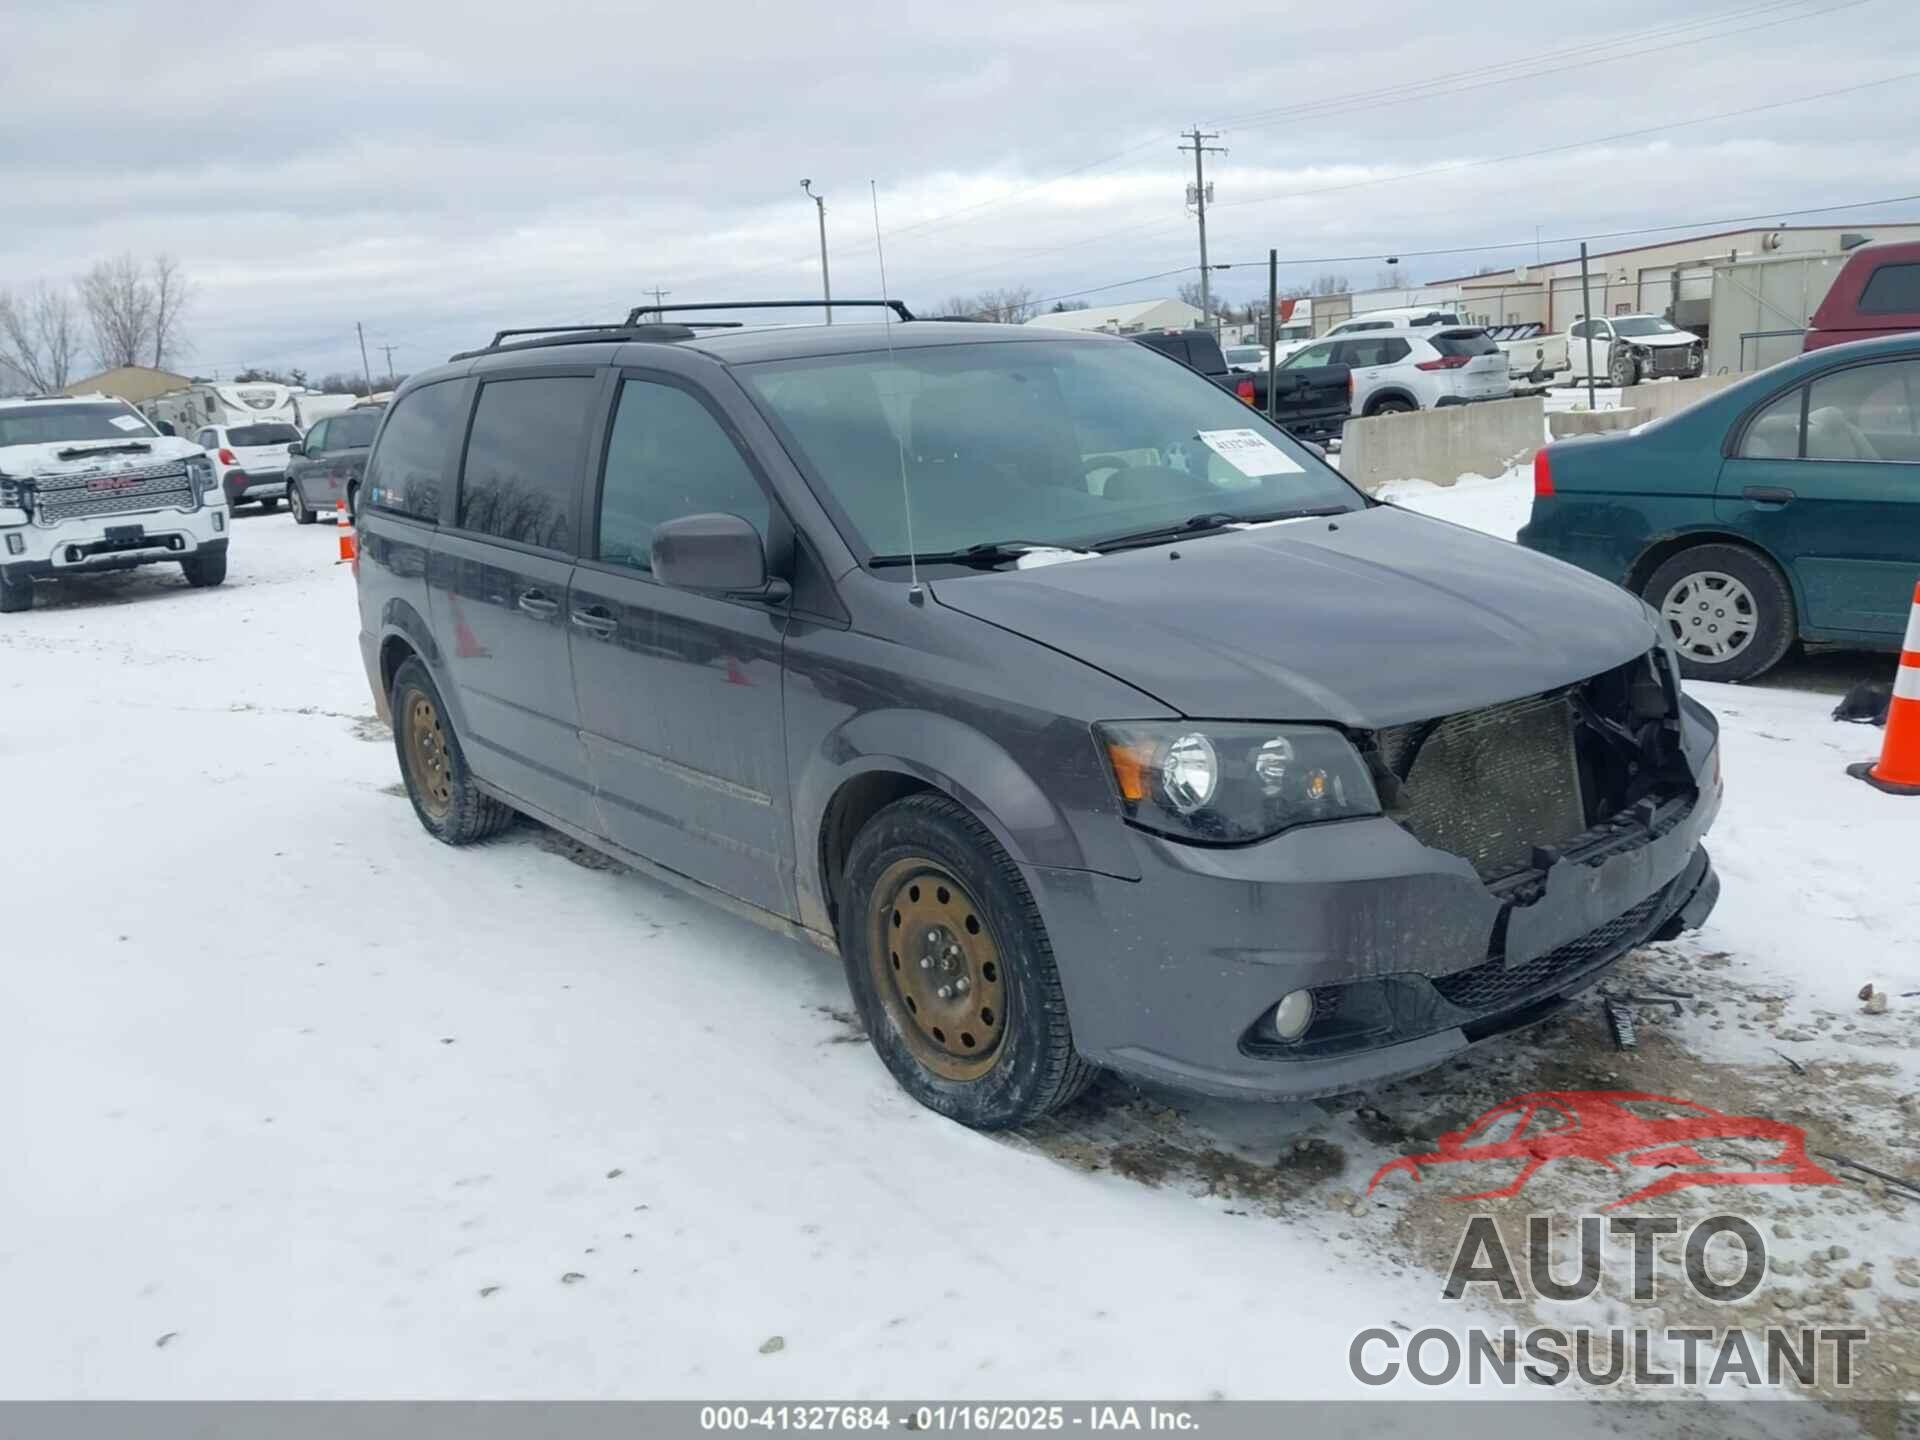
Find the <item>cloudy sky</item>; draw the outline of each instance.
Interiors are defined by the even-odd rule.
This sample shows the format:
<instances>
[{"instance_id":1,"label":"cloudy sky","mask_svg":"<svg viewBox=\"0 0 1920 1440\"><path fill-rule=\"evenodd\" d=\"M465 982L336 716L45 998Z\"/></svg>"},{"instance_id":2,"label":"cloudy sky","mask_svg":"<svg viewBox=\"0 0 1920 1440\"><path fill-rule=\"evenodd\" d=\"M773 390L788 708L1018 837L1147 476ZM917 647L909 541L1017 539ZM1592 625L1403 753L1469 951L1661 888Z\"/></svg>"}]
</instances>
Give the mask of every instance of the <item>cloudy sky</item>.
<instances>
[{"instance_id":1,"label":"cloudy sky","mask_svg":"<svg viewBox=\"0 0 1920 1440\"><path fill-rule=\"evenodd\" d=\"M0 1L0 289L64 278L118 251L177 254L195 286L184 369L226 375L245 365L357 370L356 319L402 371L434 363L501 326L615 318L659 285L676 301L818 294L816 231L802 176L826 196L835 292L878 294L869 180L876 181L892 293L920 307L995 286L1101 302L1171 293L1197 259L1178 132L1199 122L1230 152L1210 159L1212 258L1242 265L1214 282L1234 296L1262 292L1268 246L1288 261L1283 284L1334 270L1369 285L1389 252L1414 279L1530 260L1536 233L1549 257L1586 235L1759 216L1798 223L1920 218L1916 201L1791 218L1790 212L1920 193L1920 7L1907 0L1625 0L1595 8L1501 0L1201 5L1100 0L800 0L693 4L404 0L297 7Z\"/></svg>"}]
</instances>

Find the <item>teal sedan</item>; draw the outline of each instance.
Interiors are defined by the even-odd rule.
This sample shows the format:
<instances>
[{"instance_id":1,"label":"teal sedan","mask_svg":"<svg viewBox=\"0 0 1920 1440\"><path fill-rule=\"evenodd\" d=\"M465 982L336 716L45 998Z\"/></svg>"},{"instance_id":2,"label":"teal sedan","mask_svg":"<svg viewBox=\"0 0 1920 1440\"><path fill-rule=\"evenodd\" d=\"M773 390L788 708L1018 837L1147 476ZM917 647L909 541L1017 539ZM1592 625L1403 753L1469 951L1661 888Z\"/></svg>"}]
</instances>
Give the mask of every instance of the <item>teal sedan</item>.
<instances>
[{"instance_id":1,"label":"teal sedan","mask_svg":"<svg viewBox=\"0 0 1920 1440\"><path fill-rule=\"evenodd\" d=\"M1517 536L1520 543L1622 584L1655 607L1689 677L1739 682L1763 674L1799 641L1898 650L1920 570L1920 333L1819 349L1751 376L1679 413L1622 434L1560 441L1536 453L1532 518Z\"/></svg>"}]
</instances>

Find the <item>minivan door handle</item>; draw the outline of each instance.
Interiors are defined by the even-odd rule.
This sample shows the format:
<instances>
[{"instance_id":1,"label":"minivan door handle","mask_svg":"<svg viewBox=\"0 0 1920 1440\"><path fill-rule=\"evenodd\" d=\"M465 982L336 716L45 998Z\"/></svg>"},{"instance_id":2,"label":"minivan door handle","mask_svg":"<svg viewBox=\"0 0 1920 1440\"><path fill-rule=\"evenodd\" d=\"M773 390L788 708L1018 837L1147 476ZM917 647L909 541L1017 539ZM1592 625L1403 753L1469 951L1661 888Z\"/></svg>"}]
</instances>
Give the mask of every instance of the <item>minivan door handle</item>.
<instances>
[{"instance_id":1,"label":"minivan door handle","mask_svg":"<svg viewBox=\"0 0 1920 1440\"><path fill-rule=\"evenodd\" d=\"M1789 488L1769 486L1748 486L1743 489L1743 497L1753 503L1783 506L1792 502L1796 497L1796 492Z\"/></svg>"},{"instance_id":2,"label":"minivan door handle","mask_svg":"<svg viewBox=\"0 0 1920 1440\"><path fill-rule=\"evenodd\" d=\"M523 593L518 599L517 604L519 609L530 616L543 620L552 618L558 611L560 603L536 589Z\"/></svg>"},{"instance_id":3,"label":"minivan door handle","mask_svg":"<svg viewBox=\"0 0 1920 1440\"><path fill-rule=\"evenodd\" d=\"M617 619L608 607L597 604L583 609L573 609L570 618L573 625L604 638L612 635L617 627Z\"/></svg>"}]
</instances>

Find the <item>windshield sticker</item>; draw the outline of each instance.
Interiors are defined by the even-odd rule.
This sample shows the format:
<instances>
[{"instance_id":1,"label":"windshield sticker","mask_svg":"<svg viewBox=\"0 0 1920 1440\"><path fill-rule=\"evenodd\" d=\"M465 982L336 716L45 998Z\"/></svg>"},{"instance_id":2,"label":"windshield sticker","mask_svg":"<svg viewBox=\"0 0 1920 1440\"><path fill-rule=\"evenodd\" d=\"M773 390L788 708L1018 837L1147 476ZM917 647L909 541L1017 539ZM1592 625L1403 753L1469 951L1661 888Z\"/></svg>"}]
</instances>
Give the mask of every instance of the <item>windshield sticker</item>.
<instances>
[{"instance_id":1,"label":"windshield sticker","mask_svg":"<svg viewBox=\"0 0 1920 1440\"><path fill-rule=\"evenodd\" d=\"M130 415L119 415L111 418L108 423L121 430L131 432L141 431L145 429L145 423L138 418Z\"/></svg>"},{"instance_id":2,"label":"windshield sticker","mask_svg":"<svg viewBox=\"0 0 1920 1440\"><path fill-rule=\"evenodd\" d=\"M1244 475L1255 478L1278 474L1304 474L1304 468L1288 456L1264 436L1249 428L1227 430L1199 431L1197 438Z\"/></svg>"}]
</instances>

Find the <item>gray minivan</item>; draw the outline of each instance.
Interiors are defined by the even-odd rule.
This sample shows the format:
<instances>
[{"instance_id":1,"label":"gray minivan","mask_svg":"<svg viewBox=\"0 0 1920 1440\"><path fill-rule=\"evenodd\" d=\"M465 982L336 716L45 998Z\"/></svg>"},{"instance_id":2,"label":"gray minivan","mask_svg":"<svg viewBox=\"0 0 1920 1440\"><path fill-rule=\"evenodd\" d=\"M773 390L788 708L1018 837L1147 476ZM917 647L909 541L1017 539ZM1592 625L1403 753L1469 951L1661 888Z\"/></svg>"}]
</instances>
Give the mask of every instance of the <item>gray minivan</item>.
<instances>
[{"instance_id":1,"label":"gray minivan","mask_svg":"<svg viewBox=\"0 0 1920 1440\"><path fill-rule=\"evenodd\" d=\"M976 1127L1017 1126L1067 1102L1100 1066L1217 1095L1275 1098L1346 1092L1425 1068L1556 1010L1632 947L1701 924L1719 889L1701 841L1721 802L1716 722L1690 698L1643 602L1598 578L1498 540L1373 501L1255 412L1187 368L1126 339L978 323L844 323L757 328L642 322L497 340L407 380L386 414L365 473L357 567L365 665L421 824L452 845L490 836L522 812L642 870L839 953L867 1033L896 1080L928 1107Z\"/></svg>"}]
</instances>

